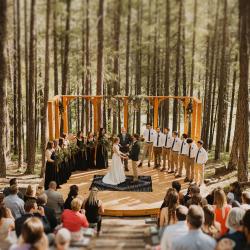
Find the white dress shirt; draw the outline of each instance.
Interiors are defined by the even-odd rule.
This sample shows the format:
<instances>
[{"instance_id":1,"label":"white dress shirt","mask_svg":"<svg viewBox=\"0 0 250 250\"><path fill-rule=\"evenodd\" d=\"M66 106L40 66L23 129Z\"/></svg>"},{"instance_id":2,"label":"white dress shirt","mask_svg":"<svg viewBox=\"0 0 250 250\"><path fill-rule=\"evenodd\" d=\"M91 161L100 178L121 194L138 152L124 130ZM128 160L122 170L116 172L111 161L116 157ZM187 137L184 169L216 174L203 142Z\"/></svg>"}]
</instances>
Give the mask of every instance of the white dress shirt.
<instances>
[{"instance_id":1,"label":"white dress shirt","mask_svg":"<svg viewBox=\"0 0 250 250\"><path fill-rule=\"evenodd\" d=\"M182 142L180 138L176 137L177 138L173 138L172 146L171 146L173 151L178 152L180 151L181 147L181 142Z\"/></svg>"},{"instance_id":2,"label":"white dress shirt","mask_svg":"<svg viewBox=\"0 0 250 250\"><path fill-rule=\"evenodd\" d=\"M187 221L178 221L176 224L170 225L166 227L163 233L163 234L160 245L161 246L161 250L171 250L172 248L172 241L177 238L181 237L187 234L188 232L188 228L186 222Z\"/></svg>"},{"instance_id":3,"label":"white dress shirt","mask_svg":"<svg viewBox=\"0 0 250 250\"><path fill-rule=\"evenodd\" d=\"M189 147L188 142L187 144L186 140L182 140L181 144L180 153L182 155L188 155L188 151Z\"/></svg>"},{"instance_id":4,"label":"white dress shirt","mask_svg":"<svg viewBox=\"0 0 250 250\"><path fill-rule=\"evenodd\" d=\"M145 129L143 133L143 136L145 140L145 142L153 142L154 138L155 130L151 128L149 131L149 129Z\"/></svg>"},{"instance_id":5,"label":"white dress shirt","mask_svg":"<svg viewBox=\"0 0 250 250\"><path fill-rule=\"evenodd\" d=\"M204 164L206 163L208 159L208 155L205 149L202 146L199 150L198 146L196 149L195 156L195 163L200 164Z\"/></svg>"},{"instance_id":6,"label":"white dress shirt","mask_svg":"<svg viewBox=\"0 0 250 250\"><path fill-rule=\"evenodd\" d=\"M160 132L158 134L157 131L154 135L153 140L153 146L156 147L163 147L164 143L164 134Z\"/></svg>"},{"instance_id":7,"label":"white dress shirt","mask_svg":"<svg viewBox=\"0 0 250 250\"><path fill-rule=\"evenodd\" d=\"M188 144L187 155L188 156L191 158L195 158L197 150L197 145L195 143L191 143L191 145Z\"/></svg>"},{"instance_id":8,"label":"white dress shirt","mask_svg":"<svg viewBox=\"0 0 250 250\"><path fill-rule=\"evenodd\" d=\"M166 134L164 134L163 137L164 144L162 145L166 148L171 148L172 146L173 141L173 137L168 133Z\"/></svg>"}]
</instances>

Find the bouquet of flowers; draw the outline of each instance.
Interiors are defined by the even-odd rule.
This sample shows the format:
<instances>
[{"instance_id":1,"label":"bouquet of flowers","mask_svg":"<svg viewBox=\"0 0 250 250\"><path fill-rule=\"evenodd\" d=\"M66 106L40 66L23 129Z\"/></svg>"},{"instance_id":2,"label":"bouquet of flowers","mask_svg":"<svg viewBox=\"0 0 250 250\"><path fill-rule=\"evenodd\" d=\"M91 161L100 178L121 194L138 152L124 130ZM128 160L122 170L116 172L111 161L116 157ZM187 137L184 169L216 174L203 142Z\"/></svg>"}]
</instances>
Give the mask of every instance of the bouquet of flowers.
<instances>
[{"instance_id":1,"label":"bouquet of flowers","mask_svg":"<svg viewBox=\"0 0 250 250\"><path fill-rule=\"evenodd\" d=\"M55 163L57 171L57 172L59 171L59 167L62 162L64 161L64 154L63 150L59 150L55 152Z\"/></svg>"}]
</instances>

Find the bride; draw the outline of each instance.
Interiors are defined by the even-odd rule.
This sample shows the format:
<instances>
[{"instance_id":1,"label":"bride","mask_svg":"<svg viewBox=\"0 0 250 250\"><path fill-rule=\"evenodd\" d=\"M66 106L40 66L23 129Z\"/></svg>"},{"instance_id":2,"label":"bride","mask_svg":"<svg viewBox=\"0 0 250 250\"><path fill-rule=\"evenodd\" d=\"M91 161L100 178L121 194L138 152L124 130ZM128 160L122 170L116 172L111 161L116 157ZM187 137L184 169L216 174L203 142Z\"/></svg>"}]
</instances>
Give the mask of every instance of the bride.
<instances>
[{"instance_id":1,"label":"bride","mask_svg":"<svg viewBox=\"0 0 250 250\"><path fill-rule=\"evenodd\" d=\"M125 181L126 179L123 166L121 159L122 158L127 158L127 156L123 154L123 153L119 151L119 144L120 140L117 136L114 140L113 148L113 152L112 161L111 167L108 173L104 176L102 181L106 184L115 185L117 185Z\"/></svg>"}]
</instances>

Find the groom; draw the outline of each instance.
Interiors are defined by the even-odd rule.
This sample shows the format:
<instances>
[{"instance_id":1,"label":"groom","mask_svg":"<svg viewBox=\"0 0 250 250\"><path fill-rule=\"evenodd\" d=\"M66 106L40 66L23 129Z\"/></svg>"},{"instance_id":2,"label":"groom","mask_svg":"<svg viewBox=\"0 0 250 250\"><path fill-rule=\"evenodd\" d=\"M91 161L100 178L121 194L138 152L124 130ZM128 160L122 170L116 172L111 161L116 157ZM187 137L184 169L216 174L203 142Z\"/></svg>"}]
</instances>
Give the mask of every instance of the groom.
<instances>
[{"instance_id":1,"label":"groom","mask_svg":"<svg viewBox=\"0 0 250 250\"><path fill-rule=\"evenodd\" d=\"M132 165L133 173L134 176L133 181L136 182L138 181L137 162L139 161L140 148L139 139L139 135L135 134L132 137L132 146L128 156L132 161Z\"/></svg>"}]
</instances>

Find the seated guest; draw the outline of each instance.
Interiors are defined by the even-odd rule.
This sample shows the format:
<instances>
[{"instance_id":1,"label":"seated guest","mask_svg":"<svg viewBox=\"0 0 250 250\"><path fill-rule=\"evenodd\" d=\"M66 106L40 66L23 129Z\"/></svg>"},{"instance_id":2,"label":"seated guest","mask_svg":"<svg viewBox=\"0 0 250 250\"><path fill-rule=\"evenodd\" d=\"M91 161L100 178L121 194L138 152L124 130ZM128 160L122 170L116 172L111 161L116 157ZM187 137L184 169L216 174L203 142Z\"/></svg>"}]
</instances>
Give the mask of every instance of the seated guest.
<instances>
[{"instance_id":1,"label":"seated guest","mask_svg":"<svg viewBox=\"0 0 250 250\"><path fill-rule=\"evenodd\" d=\"M101 225L102 219L101 215L104 211L104 209L101 201L97 199L97 196L98 190L95 186L91 191L88 198L85 200L83 206L85 210L85 214L87 219L90 224L97 224L97 231L98 235L101 229ZM91 225L90 226L91 228Z\"/></svg>"},{"instance_id":2,"label":"seated guest","mask_svg":"<svg viewBox=\"0 0 250 250\"><path fill-rule=\"evenodd\" d=\"M246 210L250 209L250 192L246 192L246 191L242 193L242 203L241 207L245 210L248 211Z\"/></svg>"},{"instance_id":3,"label":"seated guest","mask_svg":"<svg viewBox=\"0 0 250 250\"><path fill-rule=\"evenodd\" d=\"M195 184L190 184L187 191L186 195L184 197L184 205L187 206L191 204L188 204L188 202L192 197L195 194L200 194L200 188Z\"/></svg>"},{"instance_id":4,"label":"seated guest","mask_svg":"<svg viewBox=\"0 0 250 250\"><path fill-rule=\"evenodd\" d=\"M28 186L25 193L24 198L24 202L26 202L28 200L33 199L31 200L36 200L35 194L35 190L33 189L31 185L28 185Z\"/></svg>"},{"instance_id":5,"label":"seated guest","mask_svg":"<svg viewBox=\"0 0 250 250\"><path fill-rule=\"evenodd\" d=\"M197 193L193 194L195 195L192 195L191 199L189 199L187 203L187 207L189 207L191 205L198 205L202 207L206 206L207 204L207 200L203 198L202 198L201 194Z\"/></svg>"},{"instance_id":6,"label":"seated guest","mask_svg":"<svg viewBox=\"0 0 250 250\"><path fill-rule=\"evenodd\" d=\"M171 190L166 198L166 205L165 207L161 209L160 214L160 223L159 223L161 228L168 225L175 224L176 222L176 209L179 204L178 194L176 190L175 189L171 189Z\"/></svg>"},{"instance_id":7,"label":"seated guest","mask_svg":"<svg viewBox=\"0 0 250 250\"><path fill-rule=\"evenodd\" d=\"M221 227L219 223L215 221L214 209L212 205L207 205L203 207L204 215L205 219L204 223L202 227L202 231L206 234L207 234L212 237L216 239L218 239L220 235Z\"/></svg>"},{"instance_id":8,"label":"seated guest","mask_svg":"<svg viewBox=\"0 0 250 250\"><path fill-rule=\"evenodd\" d=\"M71 210L66 208L62 214L62 216L61 220L64 228L68 229L71 233L72 241L77 241L81 240L83 236L81 230L81 228L85 228L89 226L89 224L85 216L85 215L80 212L82 205L83 201L78 198L76 198L72 200L71 205Z\"/></svg>"},{"instance_id":9,"label":"seated guest","mask_svg":"<svg viewBox=\"0 0 250 250\"><path fill-rule=\"evenodd\" d=\"M225 193L222 188L216 188L214 192L214 206L215 220L220 223L221 227L221 236L225 235L227 233L228 229L226 226L226 220L229 212L231 208L231 206L227 204L227 201Z\"/></svg>"},{"instance_id":10,"label":"seated guest","mask_svg":"<svg viewBox=\"0 0 250 250\"><path fill-rule=\"evenodd\" d=\"M9 187L5 187L3 191L3 193L5 197L9 195L10 193L10 188L13 184L14 185L18 186L18 183L16 178L11 178L13 179L10 179L9 183ZM18 193L17 194L20 199L23 199L23 195L18 189Z\"/></svg>"},{"instance_id":11,"label":"seated guest","mask_svg":"<svg viewBox=\"0 0 250 250\"><path fill-rule=\"evenodd\" d=\"M42 224L43 222L44 232L46 233L50 233L51 229L50 230L50 225L45 215L43 207L38 207L36 201L32 200L28 200L25 204L24 206L25 210L25 214L15 220L15 228L17 237L19 237L20 236L23 223L29 218L32 217L36 217L41 220Z\"/></svg>"},{"instance_id":12,"label":"seated guest","mask_svg":"<svg viewBox=\"0 0 250 250\"><path fill-rule=\"evenodd\" d=\"M40 219L39 219L35 217L31 217L33 218L28 218L24 223L22 227L21 234L21 236L18 244L15 244L11 246L10 250L30 250L34 249L35 250L48 250L48 241L46 236L44 233L43 225Z\"/></svg>"},{"instance_id":13,"label":"seated guest","mask_svg":"<svg viewBox=\"0 0 250 250\"><path fill-rule=\"evenodd\" d=\"M161 245L161 250L173 249L172 248L172 243L173 239L183 236L188 233L188 228L186 222L186 218L188 211L188 209L184 206L181 205L176 208L176 214L177 222L176 224L167 226L165 229L162 237L160 247Z\"/></svg>"},{"instance_id":14,"label":"seated guest","mask_svg":"<svg viewBox=\"0 0 250 250\"><path fill-rule=\"evenodd\" d=\"M55 249L58 250L65 250L69 249L71 239L71 235L69 231L65 228L61 228L57 233L55 237Z\"/></svg>"},{"instance_id":15,"label":"seated guest","mask_svg":"<svg viewBox=\"0 0 250 250\"><path fill-rule=\"evenodd\" d=\"M241 187L238 181L235 182L231 183L230 186L230 190L228 194L231 195L232 195L233 199L234 200L239 202L240 203L243 201L241 200L242 192Z\"/></svg>"},{"instance_id":16,"label":"seated guest","mask_svg":"<svg viewBox=\"0 0 250 250\"><path fill-rule=\"evenodd\" d=\"M24 201L18 197L17 192L18 194L18 189L17 185L12 185L9 190L10 192L8 196L4 198L3 203L4 203L6 207L10 209L12 214L15 219L22 216L25 213L24 208Z\"/></svg>"},{"instance_id":17,"label":"seated guest","mask_svg":"<svg viewBox=\"0 0 250 250\"><path fill-rule=\"evenodd\" d=\"M211 237L201 231L202 224L204 223L204 214L203 209L199 206L193 205L189 208L187 216L187 225L189 229L188 233L185 235L181 237L179 237L173 240L172 246L172 250L184 250L182 249L189 250L214 250L216 245L216 241Z\"/></svg>"},{"instance_id":18,"label":"seated guest","mask_svg":"<svg viewBox=\"0 0 250 250\"><path fill-rule=\"evenodd\" d=\"M179 197L179 203L182 204L183 204L184 200L184 196L182 192L181 191L181 185L179 181L173 181L172 184L172 188L176 189L177 192Z\"/></svg>"},{"instance_id":19,"label":"seated guest","mask_svg":"<svg viewBox=\"0 0 250 250\"><path fill-rule=\"evenodd\" d=\"M245 214L242 221L243 229L243 231L245 235L247 241L247 245L245 246L244 250L250 250L250 210L247 210L245 213Z\"/></svg>"},{"instance_id":20,"label":"seated guest","mask_svg":"<svg viewBox=\"0 0 250 250\"><path fill-rule=\"evenodd\" d=\"M49 221L51 231L52 233L57 225L57 221L55 213L55 211L47 206L46 203L47 205L47 195L44 193L39 196L38 195L37 201L37 205L43 207L45 215L48 221Z\"/></svg>"},{"instance_id":21,"label":"seated guest","mask_svg":"<svg viewBox=\"0 0 250 250\"><path fill-rule=\"evenodd\" d=\"M67 198L64 204L64 209L71 209L71 204L72 200L78 196L79 189L77 185L71 185L70 188L70 190Z\"/></svg>"},{"instance_id":22,"label":"seated guest","mask_svg":"<svg viewBox=\"0 0 250 250\"><path fill-rule=\"evenodd\" d=\"M11 245L11 244L15 243L15 239L12 238L10 232L15 229L14 219L11 213L10 209L7 208L3 206L3 207L0 208L0 249L3 250L8 250Z\"/></svg>"},{"instance_id":23,"label":"seated guest","mask_svg":"<svg viewBox=\"0 0 250 250\"><path fill-rule=\"evenodd\" d=\"M49 189L45 191L45 192L47 196L47 206L55 211L56 219L57 217L58 225L60 222L61 214L63 210L63 208L64 202L63 197L61 193L57 191L57 184L55 181L51 181L49 185Z\"/></svg>"},{"instance_id":24,"label":"seated guest","mask_svg":"<svg viewBox=\"0 0 250 250\"><path fill-rule=\"evenodd\" d=\"M37 186L36 191L36 197L37 197L44 193L45 191L43 186Z\"/></svg>"},{"instance_id":25,"label":"seated guest","mask_svg":"<svg viewBox=\"0 0 250 250\"><path fill-rule=\"evenodd\" d=\"M242 227L241 223L245 214L245 210L244 209L235 207L236 208L232 208L229 213L227 218L226 223L227 228L229 228L229 232L223 236L223 238L227 238L233 240L235 243L234 250L239 250L244 249L245 246L247 242L246 243L246 238L243 231L243 227Z\"/></svg>"}]
</instances>

